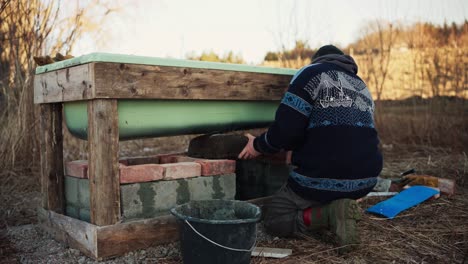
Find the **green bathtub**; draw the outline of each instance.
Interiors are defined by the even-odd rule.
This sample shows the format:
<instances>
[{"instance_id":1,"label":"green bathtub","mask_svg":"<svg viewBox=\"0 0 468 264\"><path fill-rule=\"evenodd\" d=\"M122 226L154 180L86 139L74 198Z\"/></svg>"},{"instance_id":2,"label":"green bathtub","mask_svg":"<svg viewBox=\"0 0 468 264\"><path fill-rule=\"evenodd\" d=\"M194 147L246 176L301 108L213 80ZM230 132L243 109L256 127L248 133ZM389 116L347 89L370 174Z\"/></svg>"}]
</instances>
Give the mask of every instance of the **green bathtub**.
<instances>
[{"instance_id":1,"label":"green bathtub","mask_svg":"<svg viewBox=\"0 0 468 264\"><path fill-rule=\"evenodd\" d=\"M36 68L35 86L35 103L52 103L63 102L66 124L71 134L82 139L87 139L88 122L87 109L87 101L102 98L114 98L118 100L119 135L121 140L189 134L210 133L255 128L266 127L273 121L279 101L272 101L261 92L275 94L268 89L277 89L280 81L283 90L288 84L291 77L296 73L296 69L275 68L247 65L148 57L131 55L100 53L93 53L42 66ZM156 97L135 97L143 86L149 87L152 80L155 89L178 88L185 86L189 89L200 89L206 86L206 90L232 87L242 94L244 89L251 89L252 97L235 100L235 93L224 97L220 95L212 99L203 94L195 99L185 98L183 94L163 99ZM112 94L112 89L107 89L114 86L122 89L122 93ZM93 90L84 92L82 84L93 85ZM199 77L205 74L219 79L212 80ZM166 73L172 76L165 79L157 75ZM124 65L139 65L130 70ZM101 65L118 65L118 67L107 68ZM137 86L128 83L142 81ZM134 89L135 93L128 93L129 89ZM245 87L238 83L246 81ZM88 67L77 68L81 65L88 65ZM203 101L199 98L210 98ZM271 77L271 85L267 80ZM175 69L180 69L178 74ZM224 76L220 72L226 72ZM257 88L261 88L259 93Z\"/></svg>"},{"instance_id":2,"label":"green bathtub","mask_svg":"<svg viewBox=\"0 0 468 264\"><path fill-rule=\"evenodd\" d=\"M267 127L273 120L280 101L233 101L199 100L136 100L127 99L118 101L119 139L124 140L152 137L158 137L178 135L223 132L246 129ZM87 140L88 118L86 101L64 102L64 113L67 126L71 134L81 139Z\"/></svg>"}]
</instances>

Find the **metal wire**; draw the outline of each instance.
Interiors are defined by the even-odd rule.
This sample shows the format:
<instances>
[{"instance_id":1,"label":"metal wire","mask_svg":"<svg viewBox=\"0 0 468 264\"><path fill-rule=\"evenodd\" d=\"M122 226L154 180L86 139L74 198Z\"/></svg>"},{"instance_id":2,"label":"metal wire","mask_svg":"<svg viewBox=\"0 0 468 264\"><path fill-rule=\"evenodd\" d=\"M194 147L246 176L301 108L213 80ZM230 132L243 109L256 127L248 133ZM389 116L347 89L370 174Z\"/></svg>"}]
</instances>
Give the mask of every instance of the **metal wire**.
<instances>
[{"instance_id":1,"label":"metal wire","mask_svg":"<svg viewBox=\"0 0 468 264\"><path fill-rule=\"evenodd\" d=\"M224 246L213 241L205 236L199 232L186 220L185 219L185 223L197 234L201 237L213 244L219 247L230 250L234 251L245 252L252 252L256 246L257 242L257 233L256 233L254 242L251 248L249 249L237 249Z\"/></svg>"}]
</instances>

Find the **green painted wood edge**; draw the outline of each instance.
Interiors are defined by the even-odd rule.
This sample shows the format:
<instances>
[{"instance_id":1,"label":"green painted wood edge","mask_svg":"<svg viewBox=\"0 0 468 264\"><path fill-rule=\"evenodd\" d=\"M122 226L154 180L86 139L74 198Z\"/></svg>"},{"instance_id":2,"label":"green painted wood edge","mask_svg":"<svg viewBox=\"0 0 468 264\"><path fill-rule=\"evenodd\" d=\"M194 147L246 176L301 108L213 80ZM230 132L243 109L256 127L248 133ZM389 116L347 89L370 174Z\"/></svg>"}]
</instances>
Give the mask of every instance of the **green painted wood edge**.
<instances>
[{"instance_id":1,"label":"green painted wood edge","mask_svg":"<svg viewBox=\"0 0 468 264\"><path fill-rule=\"evenodd\" d=\"M36 67L36 74L39 74L52 71L93 62L106 62L117 63L138 64L163 66L182 67L206 69L246 72L286 75L294 75L297 71L296 69L282 68L277 68L240 64L236 64L213 62L198 61L166 58L150 57L131 55L104 53L89 53L91 54L84 55L70 59L42 66Z\"/></svg>"}]
</instances>

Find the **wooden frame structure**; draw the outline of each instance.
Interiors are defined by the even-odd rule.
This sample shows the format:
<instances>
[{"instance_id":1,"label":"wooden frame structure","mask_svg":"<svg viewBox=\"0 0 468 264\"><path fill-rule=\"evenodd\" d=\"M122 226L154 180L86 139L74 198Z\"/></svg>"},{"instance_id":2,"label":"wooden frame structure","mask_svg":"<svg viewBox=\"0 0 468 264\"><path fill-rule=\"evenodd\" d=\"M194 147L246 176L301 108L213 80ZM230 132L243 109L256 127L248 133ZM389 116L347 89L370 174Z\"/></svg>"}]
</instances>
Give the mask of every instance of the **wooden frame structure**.
<instances>
[{"instance_id":1,"label":"wooden frame structure","mask_svg":"<svg viewBox=\"0 0 468 264\"><path fill-rule=\"evenodd\" d=\"M248 66L161 59L107 54L92 54L70 60L40 67L37 69L34 83L35 103L40 104L41 144L41 159L42 209L39 209L39 218L44 228L60 240L96 259L100 259L121 254L128 251L177 240L177 227L174 218L169 216L125 223L121 223L119 172L119 134L117 104L118 99L180 99L195 100L199 99L234 100L280 100L295 70L265 68ZM88 116L88 133L90 200L90 210L91 224L64 215L64 184L62 118L62 102L87 100Z\"/></svg>"}]
</instances>

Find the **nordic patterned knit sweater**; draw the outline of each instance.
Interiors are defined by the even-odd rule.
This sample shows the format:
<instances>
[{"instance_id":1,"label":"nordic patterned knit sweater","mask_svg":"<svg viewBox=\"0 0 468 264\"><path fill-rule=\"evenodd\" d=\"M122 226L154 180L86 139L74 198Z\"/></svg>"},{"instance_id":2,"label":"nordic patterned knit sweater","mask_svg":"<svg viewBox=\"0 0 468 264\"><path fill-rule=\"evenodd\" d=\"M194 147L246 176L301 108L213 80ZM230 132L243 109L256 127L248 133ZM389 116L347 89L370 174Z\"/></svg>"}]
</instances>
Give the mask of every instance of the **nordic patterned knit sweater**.
<instances>
[{"instance_id":1,"label":"nordic patterned knit sweater","mask_svg":"<svg viewBox=\"0 0 468 264\"><path fill-rule=\"evenodd\" d=\"M292 150L292 165L296 168L289 174L288 183L293 190L303 198L325 203L338 199L347 198L356 199L364 196L372 190L382 169L382 157L378 148L379 141L373 120L374 104L370 93L364 82L356 75L358 68L351 56L331 54L318 57L312 64L300 69L292 79L276 113L275 121L265 133L255 139L254 144L255 149L261 153L273 153L283 150Z\"/></svg>"}]
</instances>

